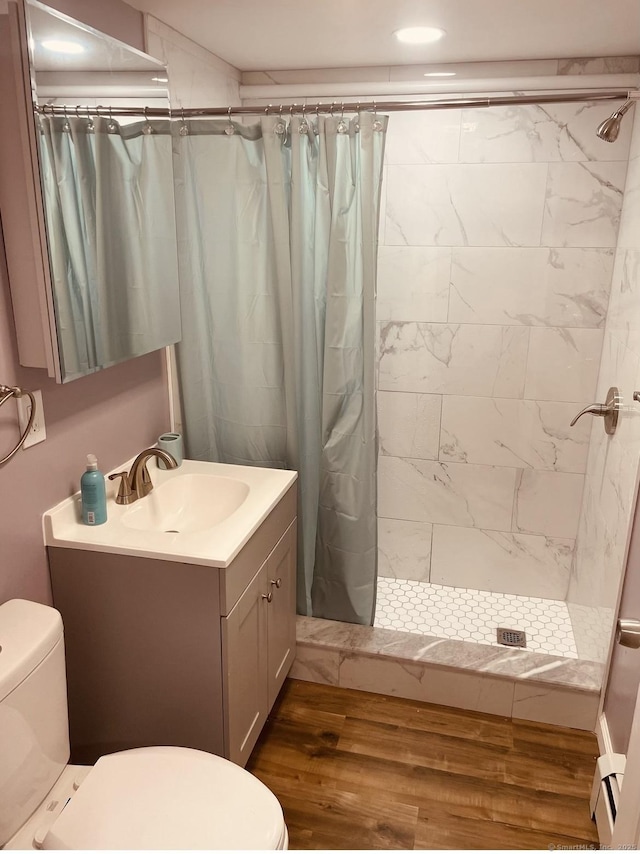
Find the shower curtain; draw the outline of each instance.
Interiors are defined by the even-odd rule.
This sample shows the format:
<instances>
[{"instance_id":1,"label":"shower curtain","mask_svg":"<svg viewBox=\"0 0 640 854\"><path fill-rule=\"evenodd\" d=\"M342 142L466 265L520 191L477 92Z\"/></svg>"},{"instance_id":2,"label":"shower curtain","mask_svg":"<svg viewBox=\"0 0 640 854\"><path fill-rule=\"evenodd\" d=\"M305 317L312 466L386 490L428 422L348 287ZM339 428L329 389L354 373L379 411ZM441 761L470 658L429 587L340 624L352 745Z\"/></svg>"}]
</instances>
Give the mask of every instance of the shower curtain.
<instances>
[{"instance_id":1,"label":"shower curtain","mask_svg":"<svg viewBox=\"0 0 640 854\"><path fill-rule=\"evenodd\" d=\"M371 625L374 616L377 549L376 525L375 368L374 304L378 217L386 118L363 113L356 118L267 116L249 126L223 121L182 121L174 155L183 331L177 354L188 454L194 458L298 470L298 613Z\"/></svg>"},{"instance_id":2,"label":"shower curtain","mask_svg":"<svg viewBox=\"0 0 640 854\"><path fill-rule=\"evenodd\" d=\"M172 144L169 121L139 122L122 125L112 119L100 118L39 116L39 152L56 320L64 376L82 374L157 349L158 343L177 340L176 319L179 312L176 290L175 216L171 175Z\"/></svg>"}]
</instances>

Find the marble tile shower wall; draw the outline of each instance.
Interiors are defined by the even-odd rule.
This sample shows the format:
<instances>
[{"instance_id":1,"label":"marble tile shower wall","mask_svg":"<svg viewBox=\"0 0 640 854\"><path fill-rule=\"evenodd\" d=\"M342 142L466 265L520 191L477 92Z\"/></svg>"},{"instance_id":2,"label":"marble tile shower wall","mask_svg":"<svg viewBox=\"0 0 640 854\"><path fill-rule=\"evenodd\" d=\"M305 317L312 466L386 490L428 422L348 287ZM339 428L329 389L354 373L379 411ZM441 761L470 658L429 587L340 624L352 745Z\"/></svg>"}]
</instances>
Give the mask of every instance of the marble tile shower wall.
<instances>
[{"instance_id":1,"label":"marble tile shower wall","mask_svg":"<svg viewBox=\"0 0 640 854\"><path fill-rule=\"evenodd\" d=\"M594 129L612 111L609 103L392 114L388 131L380 236L377 313L378 326L379 512L380 575L507 593L561 599L566 597L581 507L591 425L586 418L570 429L572 415L595 397L629 149L630 121L614 146L597 140Z\"/></svg>"},{"instance_id":2,"label":"marble tile shower wall","mask_svg":"<svg viewBox=\"0 0 640 854\"><path fill-rule=\"evenodd\" d=\"M593 424L583 503L574 565L567 600L580 657L598 661L606 661L621 578L623 574L628 534L633 515L640 454L640 411L632 399L633 390L640 388L640 111L636 106L633 122L628 122L633 131L622 213L614 266L610 300L596 397L603 399L610 385L617 385L623 393L624 405L615 436L607 437L599 424Z\"/></svg>"}]
</instances>

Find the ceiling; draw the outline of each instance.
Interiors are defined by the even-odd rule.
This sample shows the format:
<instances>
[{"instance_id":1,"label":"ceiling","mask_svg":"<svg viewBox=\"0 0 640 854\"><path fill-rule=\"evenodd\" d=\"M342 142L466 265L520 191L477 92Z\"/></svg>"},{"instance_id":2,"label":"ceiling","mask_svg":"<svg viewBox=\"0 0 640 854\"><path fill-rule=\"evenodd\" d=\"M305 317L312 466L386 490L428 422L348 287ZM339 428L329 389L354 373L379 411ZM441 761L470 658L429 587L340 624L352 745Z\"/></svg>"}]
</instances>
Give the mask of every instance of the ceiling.
<instances>
[{"instance_id":1,"label":"ceiling","mask_svg":"<svg viewBox=\"0 0 640 854\"><path fill-rule=\"evenodd\" d=\"M179 0L127 0L133 7L149 12L242 71L317 68L529 59L543 59L640 54L640 0ZM392 36L395 29L418 24L443 27L448 35L436 44L421 47L402 45Z\"/></svg>"}]
</instances>

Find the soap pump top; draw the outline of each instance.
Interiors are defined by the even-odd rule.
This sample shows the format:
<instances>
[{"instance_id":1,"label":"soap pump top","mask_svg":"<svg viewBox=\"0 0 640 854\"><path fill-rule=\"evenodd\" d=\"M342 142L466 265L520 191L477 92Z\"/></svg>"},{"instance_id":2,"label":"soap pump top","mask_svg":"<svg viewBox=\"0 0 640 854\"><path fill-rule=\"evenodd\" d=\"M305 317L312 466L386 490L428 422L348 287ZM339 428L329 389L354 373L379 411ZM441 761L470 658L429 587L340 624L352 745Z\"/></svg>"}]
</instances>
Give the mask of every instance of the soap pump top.
<instances>
[{"instance_id":1,"label":"soap pump top","mask_svg":"<svg viewBox=\"0 0 640 854\"><path fill-rule=\"evenodd\" d=\"M107 522L106 492L104 475L98 470L97 457L93 454L88 454L86 469L81 478L82 522L87 525L99 525Z\"/></svg>"}]
</instances>

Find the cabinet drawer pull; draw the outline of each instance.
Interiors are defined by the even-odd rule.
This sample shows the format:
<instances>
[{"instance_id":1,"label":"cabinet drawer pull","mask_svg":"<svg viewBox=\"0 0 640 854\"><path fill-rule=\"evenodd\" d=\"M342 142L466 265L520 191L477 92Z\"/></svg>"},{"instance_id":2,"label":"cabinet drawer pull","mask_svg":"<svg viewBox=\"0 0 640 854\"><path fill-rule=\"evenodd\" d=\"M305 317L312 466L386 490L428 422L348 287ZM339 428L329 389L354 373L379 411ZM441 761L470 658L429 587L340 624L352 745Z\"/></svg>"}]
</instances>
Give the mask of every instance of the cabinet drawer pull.
<instances>
[{"instance_id":1,"label":"cabinet drawer pull","mask_svg":"<svg viewBox=\"0 0 640 854\"><path fill-rule=\"evenodd\" d=\"M277 580L270 580L270 584L275 587L279 589L280 588L282 584L282 579L280 578L275 579Z\"/></svg>"},{"instance_id":2,"label":"cabinet drawer pull","mask_svg":"<svg viewBox=\"0 0 640 854\"><path fill-rule=\"evenodd\" d=\"M261 598L265 600L269 603L271 603L273 596L272 590L271 592L270 590L268 594L261 594Z\"/></svg>"}]
</instances>

